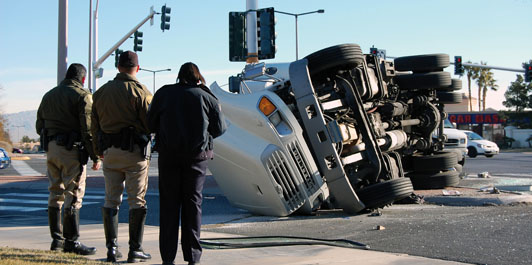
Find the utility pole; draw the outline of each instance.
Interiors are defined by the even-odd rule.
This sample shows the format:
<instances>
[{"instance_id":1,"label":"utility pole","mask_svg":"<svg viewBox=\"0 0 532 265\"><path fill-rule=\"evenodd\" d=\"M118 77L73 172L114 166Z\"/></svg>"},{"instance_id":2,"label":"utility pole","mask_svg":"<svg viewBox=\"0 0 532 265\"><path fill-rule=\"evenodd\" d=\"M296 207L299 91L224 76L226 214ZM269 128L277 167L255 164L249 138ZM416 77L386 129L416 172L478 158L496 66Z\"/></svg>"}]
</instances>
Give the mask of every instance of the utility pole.
<instances>
[{"instance_id":1,"label":"utility pole","mask_svg":"<svg viewBox=\"0 0 532 265\"><path fill-rule=\"evenodd\" d=\"M57 84L59 84L65 77L67 69L68 43L68 0L59 0L58 11L58 42L57 65Z\"/></svg>"}]
</instances>

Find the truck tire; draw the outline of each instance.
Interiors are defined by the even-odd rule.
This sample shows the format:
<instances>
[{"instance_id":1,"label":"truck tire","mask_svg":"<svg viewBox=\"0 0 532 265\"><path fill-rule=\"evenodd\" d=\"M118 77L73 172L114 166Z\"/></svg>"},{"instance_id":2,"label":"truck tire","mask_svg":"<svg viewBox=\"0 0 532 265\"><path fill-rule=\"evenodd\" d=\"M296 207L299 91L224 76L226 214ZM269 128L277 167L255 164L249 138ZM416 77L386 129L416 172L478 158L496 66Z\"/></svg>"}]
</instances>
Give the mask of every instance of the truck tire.
<instances>
[{"instance_id":1,"label":"truck tire","mask_svg":"<svg viewBox=\"0 0 532 265\"><path fill-rule=\"evenodd\" d=\"M345 69L346 71L364 63L364 55L359 45L355 44L342 44L340 45L332 46L315 52L305 57L308 61L308 67L311 78L315 76L320 77L328 73L334 73L335 71Z\"/></svg>"},{"instance_id":2,"label":"truck tire","mask_svg":"<svg viewBox=\"0 0 532 265\"><path fill-rule=\"evenodd\" d=\"M371 185L360 189L356 193L361 201L366 205L366 209L375 209L383 207L392 203L395 201L403 199L409 196L413 191L413 187L410 179L406 178L397 178L382 182Z\"/></svg>"},{"instance_id":3,"label":"truck tire","mask_svg":"<svg viewBox=\"0 0 532 265\"><path fill-rule=\"evenodd\" d=\"M457 162L456 153L452 152L437 152L431 155L412 155L413 169L415 171L433 171L447 170L453 167Z\"/></svg>"},{"instance_id":4,"label":"truck tire","mask_svg":"<svg viewBox=\"0 0 532 265\"><path fill-rule=\"evenodd\" d=\"M415 73L421 73L428 72L441 71L450 65L449 56L448 54L427 54L425 55L407 56L394 59L395 70L400 71L411 71Z\"/></svg>"},{"instance_id":5,"label":"truck tire","mask_svg":"<svg viewBox=\"0 0 532 265\"><path fill-rule=\"evenodd\" d=\"M437 91L437 95L436 95L438 99L437 102L444 104L457 104L462 102L463 98L463 94L459 92L451 92Z\"/></svg>"},{"instance_id":6,"label":"truck tire","mask_svg":"<svg viewBox=\"0 0 532 265\"><path fill-rule=\"evenodd\" d=\"M432 72L428 73L418 73L403 75L399 75L394 78L396 82L402 90L419 89L438 89L448 87L452 84L451 77L450 73L446 72Z\"/></svg>"},{"instance_id":7,"label":"truck tire","mask_svg":"<svg viewBox=\"0 0 532 265\"><path fill-rule=\"evenodd\" d=\"M445 171L436 173L428 174L423 174L413 173L407 174L411 181L413 186L414 190L435 189L441 189L447 187L453 187L458 185L460 180L459 176L459 172L455 170L451 170L449 171Z\"/></svg>"},{"instance_id":8,"label":"truck tire","mask_svg":"<svg viewBox=\"0 0 532 265\"><path fill-rule=\"evenodd\" d=\"M462 88L462 81L459 79L454 79L454 77L451 81L451 85L448 87L440 88L437 90L444 91L449 91L449 92L461 90Z\"/></svg>"}]
</instances>

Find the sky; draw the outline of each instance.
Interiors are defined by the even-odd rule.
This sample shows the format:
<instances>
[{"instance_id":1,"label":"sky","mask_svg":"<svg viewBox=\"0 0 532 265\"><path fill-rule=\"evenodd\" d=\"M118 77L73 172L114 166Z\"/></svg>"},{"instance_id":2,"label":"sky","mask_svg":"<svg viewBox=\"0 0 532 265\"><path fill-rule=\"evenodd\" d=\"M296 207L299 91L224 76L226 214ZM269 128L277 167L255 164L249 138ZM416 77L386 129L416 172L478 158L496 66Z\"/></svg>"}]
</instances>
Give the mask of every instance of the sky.
<instances>
[{"instance_id":1,"label":"sky","mask_svg":"<svg viewBox=\"0 0 532 265\"><path fill-rule=\"evenodd\" d=\"M462 56L464 62L485 62L489 65L518 69L522 69L521 63L532 59L532 21L529 16L532 11L532 0L406 0L402 1L338 0L325 1L311 0L258 0L258 8L273 7L277 10L292 13L301 13L322 9L326 11L322 14L311 14L298 17L299 53L300 58L323 48L344 43L358 43L366 54L372 46L386 50L387 55L395 57L435 53L450 54L451 62L456 55ZM242 71L246 63L229 61L228 26L228 12L246 10L246 0L236 0L161 1L155 0L99 0L99 13L98 58L148 15L151 5L159 12L164 3L171 8L171 28L163 33L160 29L160 16L156 15L153 26L146 22L140 29L144 34L143 52L139 52L140 67L152 70L172 68L169 72L156 73L156 88L175 82L179 66L190 61L197 64L209 84L215 81L222 85L227 83L227 78ZM58 1L48 0L0 0L0 88L0 111L4 114L37 109L43 94L57 84L57 27ZM89 1L70 0L68 4L68 63L88 64ZM263 60L266 63L292 62L295 58L295 17L276 13L277 51L275 59ZM487 107L503 109L504 92L518 73L503 71L493 71L500 89L488 92ZM98 82L98 87L117 76L112 55L103 63L104 75ZM140 71L136 77L153 92L153 73ZM123 50L133 50L133 39L129 39L119 48ZM463 92L467 92L467 81L463 78ZM477 86L473 85L473 95L477 95ZM451 66L445 70L451 72L455 69Z\"/></svg>"}]
</instances>

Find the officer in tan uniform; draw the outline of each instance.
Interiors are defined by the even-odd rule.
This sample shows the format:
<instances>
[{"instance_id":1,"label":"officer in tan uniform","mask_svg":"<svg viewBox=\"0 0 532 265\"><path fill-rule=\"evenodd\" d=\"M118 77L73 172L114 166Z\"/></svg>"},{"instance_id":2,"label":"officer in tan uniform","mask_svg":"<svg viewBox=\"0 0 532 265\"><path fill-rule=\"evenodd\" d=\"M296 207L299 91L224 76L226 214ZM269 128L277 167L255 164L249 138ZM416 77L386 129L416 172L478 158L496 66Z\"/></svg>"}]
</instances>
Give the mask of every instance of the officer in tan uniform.
<instances>
[{"instance_id":1,"label":"officer in tan uniform","mask_svg":"<svg viewBox=\"0 0 532 265\"><path fill-rule=\"evenodd\" d=\"M92 170L99 170L100 162L94 151L90 130L91 120L92 98L91 93L83 88L86 75L86 70L83 65L74 63L68 68L65 79L56 87L46 93L43 97L37 113L36 130L41 138L41 145L47 153L47 175L50 182L49 186L48 213L50 230L52 238L51 250L58 250L62 249L66 252L72 252L84 255L91 255L96 252L95 248L85 246L78 241L79 235L79 213L85 191L86 165L89 155L93 162ZM61 229L61 209L64 204L63 227L63 233Z\"/></svg>"},{"instance_id":2,"label":"officer in tan uniform","mask_svg":"<svg viewBox=\"0 0 532 265\"><path fill-rule=\"evenodd\" d=\"M148 173L149 159L151 154L148 129L146 119L148 108L153 95L135 78L139 68L137 54L131 51L127 51L120 54L118 68L119 72L115 78L102 86L93 95L94 100L92 112L92 132L95 136L94 142L97 153L103 157L103 169L105 180L105 202L102 211L106 239L107 255L107 261L114 262L121 257L117 243L118 211L122 201L122 194L125 186L128 195L129 213L129 245L128 262L136 262L146 260L151 258L150 254L145 253L141 247L144 227L147 211L145 197L148 184Z\"/></svg>"}]
</instances>

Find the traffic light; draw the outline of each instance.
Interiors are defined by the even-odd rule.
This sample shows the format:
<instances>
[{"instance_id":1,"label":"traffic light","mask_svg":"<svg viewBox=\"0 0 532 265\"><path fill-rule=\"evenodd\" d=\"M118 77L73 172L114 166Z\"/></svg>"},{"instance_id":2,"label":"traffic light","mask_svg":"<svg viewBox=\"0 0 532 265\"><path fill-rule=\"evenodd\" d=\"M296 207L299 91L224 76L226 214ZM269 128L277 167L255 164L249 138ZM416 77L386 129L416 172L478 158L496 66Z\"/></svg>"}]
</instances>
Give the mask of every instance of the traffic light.
<instances>
[{"instance_id":1,"label":"traffic light","mask_svg":"<svg viewBox=\"0 0 532 265\"><path fill-rule=\"evenodd\" d=\"M454 64L455 70L454 74L457 75L463 75L464 71L464 68L462 64L462 57L460 56L454 56L455 60Z\"/></svg>"},{"instance_id":2,"label":"traffic light","mask_svg":"<svg viewBox=\"0 0 532 265\"><path fill-rule=\"evenodd\" d=\"M139 31L136 31L134 34L134 46L133 50L136 52L138 52L142 51L142 46L143 40L141 38L143 37L143 33Z\"/></svg>"},{"instance_id":3,"label":"traffic light","mask_svg":"<svg viewBox=\"0 0 532 265\"><path fill-rule=\"evenodd\" d=\"M117 49L115 51L115 65L116 69L118 67L119 59L120 54L124 51L123 50Z\"/></svg>"},{"instance_id":4,"label":"traffic light","mask_svg":"<svg viewBox=\"0 0 532 265\"><path fill-rule=\"evenodd\" d=\"M382 49L374 48L376 47L371 47L370 50L370 54L372 54L380 58L386 59L386 50Z\"/></svg>"},{"instance_id":5,"label":"traffic light","mask_svg":"<svg viewBox=\"0 0 532 265\"><path fill-rule=\"evenodd\" d=\"M170 23L169 25L170 20L170 16L169 15L171 12L171 8L164 5L161 9L161 29L164 33L164 30L169 30L170 28Z\"/></svg>"},{"instance_id":6,"label":"traffic light","mask_svg":"<svg viewBox=\"0 0 532 265\"><path fill-rule=\"evenodd\" d=\"M528 63L530 64L525 64L523 65L525 70L525 74L524 76L525 82L532 82L532 64Z\"/></svg>"},{"instance_id":7,"label":"traffic light","mask_svg":"<svg viewBox=\"0 0 532 265\"><path fill-rule=\"evenodd\" d=\"M259 26L257 27L258 33L258 59L268 59L275 58L276 48L275 39L276 35L275 28L275 24L274 7L257 10L257 14L258 22Z\"/></svg>"},{"instance_id":8,"label":"traffic light","mask_svg":"<svg viewBox=\"0 0 532 265\"><path fill-rule=\"evenodd\" d=\"M246 12L230 12L229 15L229 61L246 61L247 52L246 33Z\"/></svg>"}]
</instances>

